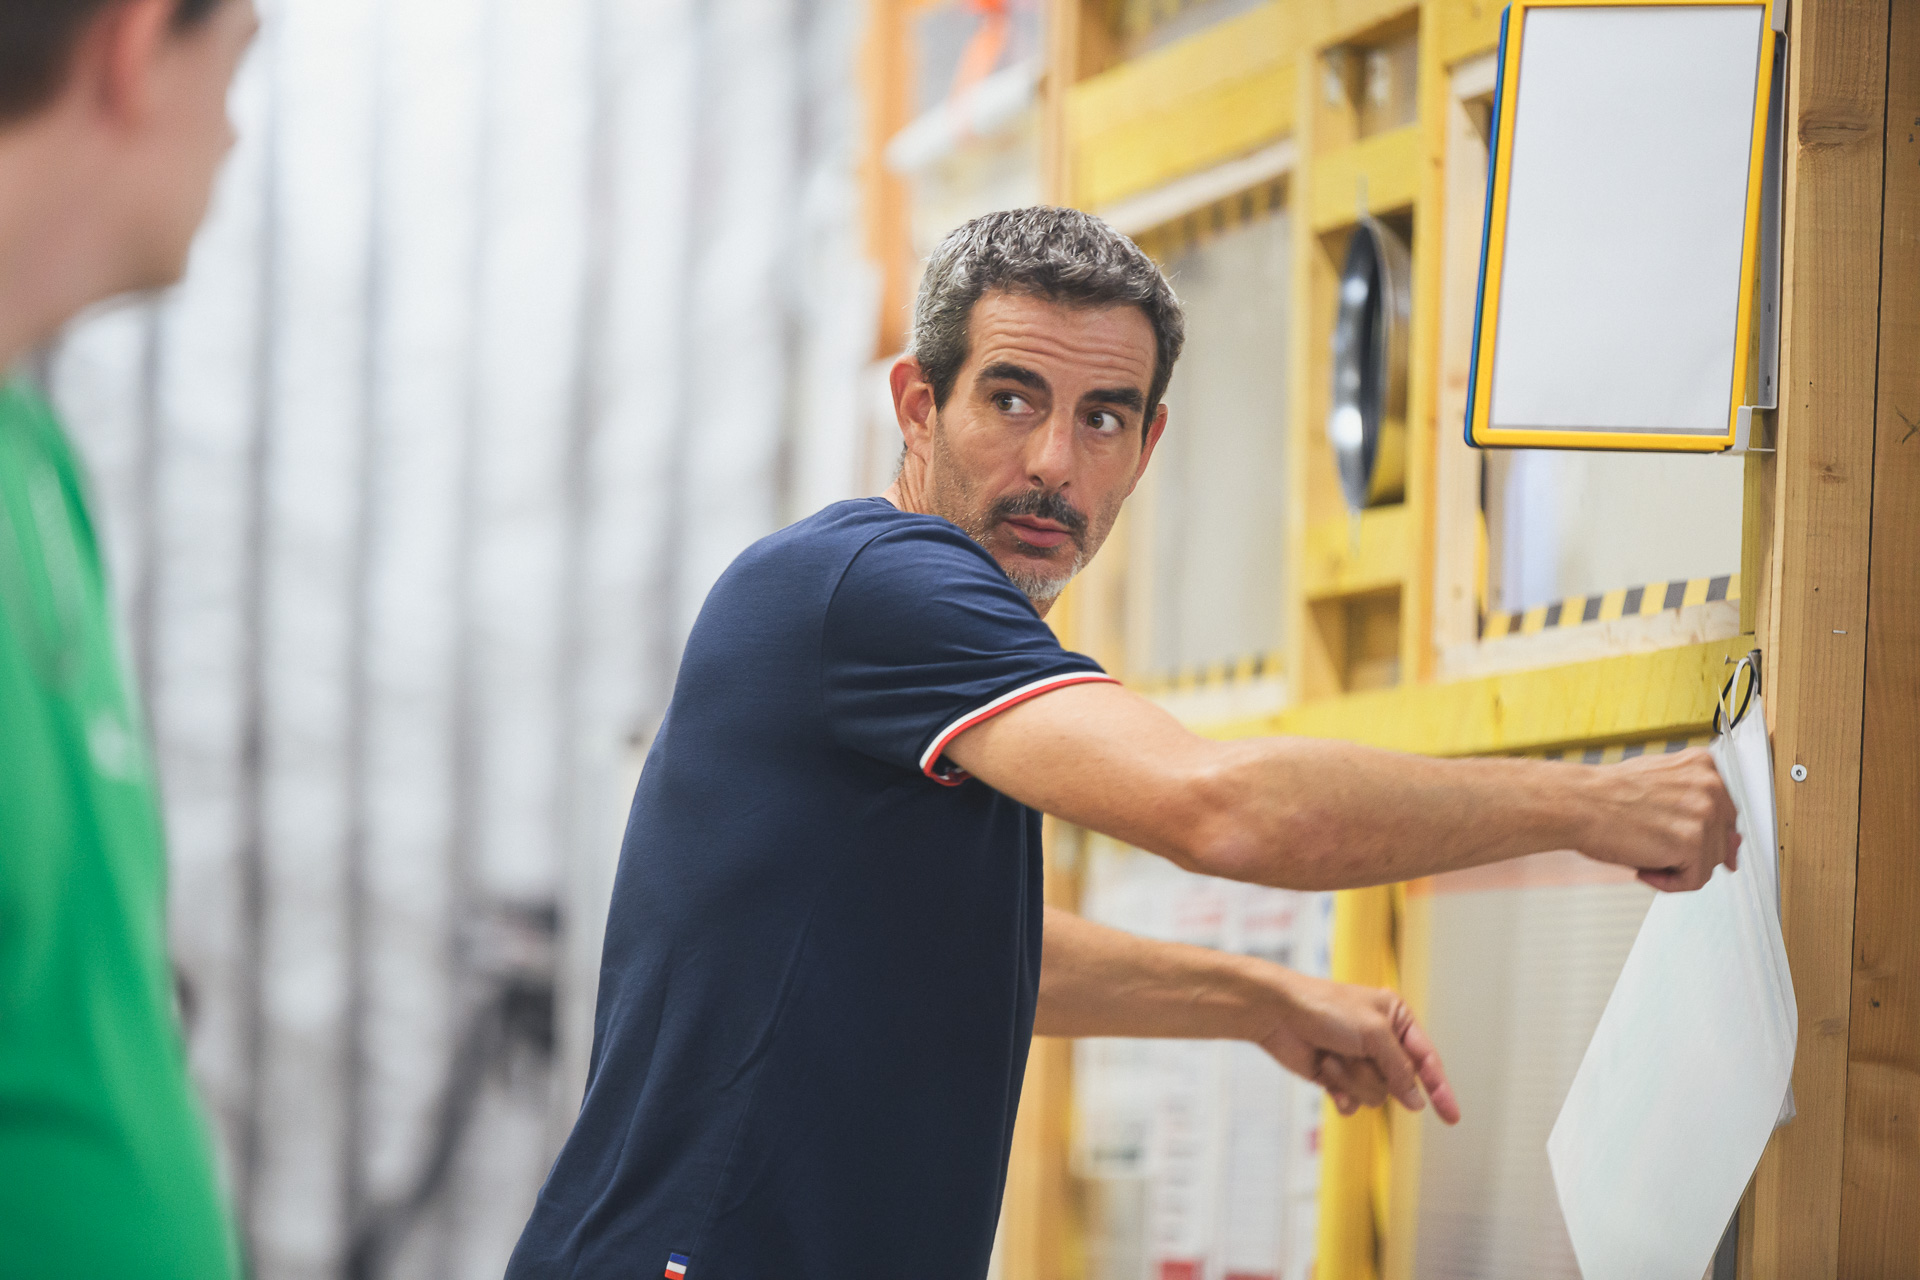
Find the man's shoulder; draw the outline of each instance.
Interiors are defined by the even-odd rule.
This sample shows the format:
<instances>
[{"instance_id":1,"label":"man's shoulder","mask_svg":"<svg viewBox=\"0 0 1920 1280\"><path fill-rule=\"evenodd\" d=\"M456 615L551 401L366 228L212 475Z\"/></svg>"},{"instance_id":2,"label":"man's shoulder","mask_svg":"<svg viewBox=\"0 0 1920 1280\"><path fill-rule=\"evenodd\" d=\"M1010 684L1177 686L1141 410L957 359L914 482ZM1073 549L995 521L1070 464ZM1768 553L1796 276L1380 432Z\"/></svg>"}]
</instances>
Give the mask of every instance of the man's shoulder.
<instances>
[{"instance_id":1,"label":"man's shoulder","mask_svg":"<svg viewBox=\"0 0 1920 1280\"><path fill-rule=\"evenodd\" d=\"M740 629L742 634L765 635L769 628L813 627L831 616L858 620L861 627L886 629L890 624L926 628L939 611L992 600L985 612L1012 617L1033 617L1032 609L990 555L957 526L943 518L902 511L880 498L838 502L753 544L738 556L712 589L700 614L704 630L716 625Z\"/></svg>"},{"instance_id":2,"label":"man's shoulder","mask_svg":"<svg viewBox=\"0 0 1920 1280\"><path fill-rule=\"evenodd\" d=\"M879 557L893 564L919 561L931 565L960 565L999 573L997 563L960 528L944 518L903 511L881 497L838 502L761 540L741 555L736 567L764 572L790 572L809 567L825 567L837 575L858 560Z\"/></svg>"}]
</instances>

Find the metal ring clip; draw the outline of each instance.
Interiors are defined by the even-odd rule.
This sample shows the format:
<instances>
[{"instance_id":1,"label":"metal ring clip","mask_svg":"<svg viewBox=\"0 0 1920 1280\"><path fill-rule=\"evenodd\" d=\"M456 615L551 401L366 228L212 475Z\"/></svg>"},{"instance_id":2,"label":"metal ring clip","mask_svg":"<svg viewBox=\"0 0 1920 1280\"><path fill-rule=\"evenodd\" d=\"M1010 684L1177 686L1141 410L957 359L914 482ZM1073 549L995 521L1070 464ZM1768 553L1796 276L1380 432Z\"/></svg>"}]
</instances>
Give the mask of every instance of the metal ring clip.
<instances>
[{"instance_id":1,"label":"metal ring clip","mask_svg":"<svg viewBox=\"0 0 1920 1280\"><path fill-rule=\"evenodd\" d=\"M1723 686L1714 712L1713 731L1716 735L1728 732L1743 720L1750 708L1754 697L1761 692L1761 653L1756 647L1737 662L1735 669ZM1739 695L1737 709L1733 704L1733 695L1743 672L1749 677Z\"/></svg>"}]
</instances>

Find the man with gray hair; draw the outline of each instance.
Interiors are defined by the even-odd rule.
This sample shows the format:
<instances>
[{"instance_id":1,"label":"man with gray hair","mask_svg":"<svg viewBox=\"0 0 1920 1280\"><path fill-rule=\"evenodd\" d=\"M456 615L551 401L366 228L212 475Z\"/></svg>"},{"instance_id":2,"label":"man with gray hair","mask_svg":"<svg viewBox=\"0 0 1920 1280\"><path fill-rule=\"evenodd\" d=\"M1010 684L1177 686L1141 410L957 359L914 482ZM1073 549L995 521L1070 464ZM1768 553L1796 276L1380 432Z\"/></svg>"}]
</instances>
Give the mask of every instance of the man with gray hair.
<instances>
[{"instance_id":1,"label":"man with gray hair","mask_svg":"<svg viewBox=\"0 0 1920 1280\"><path fill-rule=\"evenodd\" d=\"M976 1280L986 1274L1030 1035L1241 1038L1327 1089L1343 1112L1393 1099L1459 1119L1437 1053L1394 993L1321 981L1251 958L1133 937L1043 906L1040 813L1053 813L1211 875L1302 890L1374 885L1565 847L1632 868L1661 889L1698 888L1737 848L1732 807L1704 751L1643 759L1605 769L1522 761L1432 761L1323 741L1206 741L1059 644L1042 619L1066 582L1101 546L1168 424L1162 399L1184 336L1179 303L1151 260L1098 220L1066 209L1030 209L982 217L951 234L927 264L909 352L890 375L906 456L886 496L837 504L754 545L716 583L691 634L673 698L635 797L608 924L590 1075L583 1107L509 1266L510 1278L688 1276L701 1280L820 1276Z\"/></svg>"}]
</instances>

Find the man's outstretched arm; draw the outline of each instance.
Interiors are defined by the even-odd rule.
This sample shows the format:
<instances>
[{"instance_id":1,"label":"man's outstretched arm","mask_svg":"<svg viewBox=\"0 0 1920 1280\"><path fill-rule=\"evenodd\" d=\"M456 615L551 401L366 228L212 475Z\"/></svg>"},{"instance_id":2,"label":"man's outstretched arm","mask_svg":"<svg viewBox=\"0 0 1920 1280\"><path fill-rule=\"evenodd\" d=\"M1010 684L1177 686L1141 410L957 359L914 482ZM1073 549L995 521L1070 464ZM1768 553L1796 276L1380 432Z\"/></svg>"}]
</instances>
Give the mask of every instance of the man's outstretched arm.
<instances>
[{"instance_id":1,"label":"man's outstretched arm","mask_svg":"<svg viewBox=\"0 0 1920 1280\"><path fill-rule=\"evenodd\" d=\"M1732 866L1738 845L1734 808L1705 750L1646 757L1607 767L1516 760L1435 760L1324 740L1269 738L1222 742L1197 737L1159 707L1115 684L1066 687L1017 705L957 736L945 754L967 772L1022 803L1169 858L1189 869L1233 879L1296 889L1348 888L1394 882L1555 849L1574 849L1601 861L1632 867L1645 882L1661 890L1697 889L1723 861Z\"/></svg>"},{"instance_id":2,"label":"man's outstretched arm","mask_svg":"<svg viewBox=\"0 0 1920 1280\"><path fill-rule=\"evenodd\" d=\"M1453 1124L1460 1115L1438 1054L1401 999L1394 992L1319 980L1257 958L1138 937L1050 907L1046 912L1040 990L1035 1029L1041 1035L1244 1040L1261 1046L1287 1069L1326 1088L1343 1114L1392 1096L1411 1109L1421 1109L1425 1091L1442 1119Z\"/></svg>"}]
</instances>

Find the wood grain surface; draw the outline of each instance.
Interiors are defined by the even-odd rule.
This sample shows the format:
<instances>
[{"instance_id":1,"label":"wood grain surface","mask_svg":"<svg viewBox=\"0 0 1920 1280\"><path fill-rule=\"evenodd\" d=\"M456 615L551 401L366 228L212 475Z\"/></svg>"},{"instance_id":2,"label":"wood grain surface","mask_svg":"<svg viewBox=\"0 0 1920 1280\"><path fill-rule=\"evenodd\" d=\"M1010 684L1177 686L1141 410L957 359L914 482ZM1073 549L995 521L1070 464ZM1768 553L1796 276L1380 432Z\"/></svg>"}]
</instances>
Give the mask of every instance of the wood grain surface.
<instances>
[{"instance_id":1,"label":"wood grain surface","mask_svg":"<svg viewBox=\"0 0 1920 1280\"><path fill-rule=\"evenodd\" d=\"M1839 1275L1839 1249L1860 797L1881 263L1882 184L1888 0L1797 0L1791 18L1783 363L1773 547L1778 588L1762 631L1778 637L1766 655L1780 801L1784 926L1799 1008L1799 1039L1794 1077L1798 1118L1776 1134L1757 1175L1746 1271L1765 1280L1811 1280ZM1804 781L1790 779L1794 765L1805 766Z\"/></svg>"},{"instance_id":2,"label":"wood grain surface","mask_svg":"<svg viewBox=\"0 0 1920 1280\"><path fill-rule=\"evenodd\" d=\"M1838 1274L1882 1278L1920 1277L1920 925L1920 610L1920 2L1895 0L1889 29L1887 122L1869 600L1861 777L1860 823Z\"/></svg>"}]
</instances>

